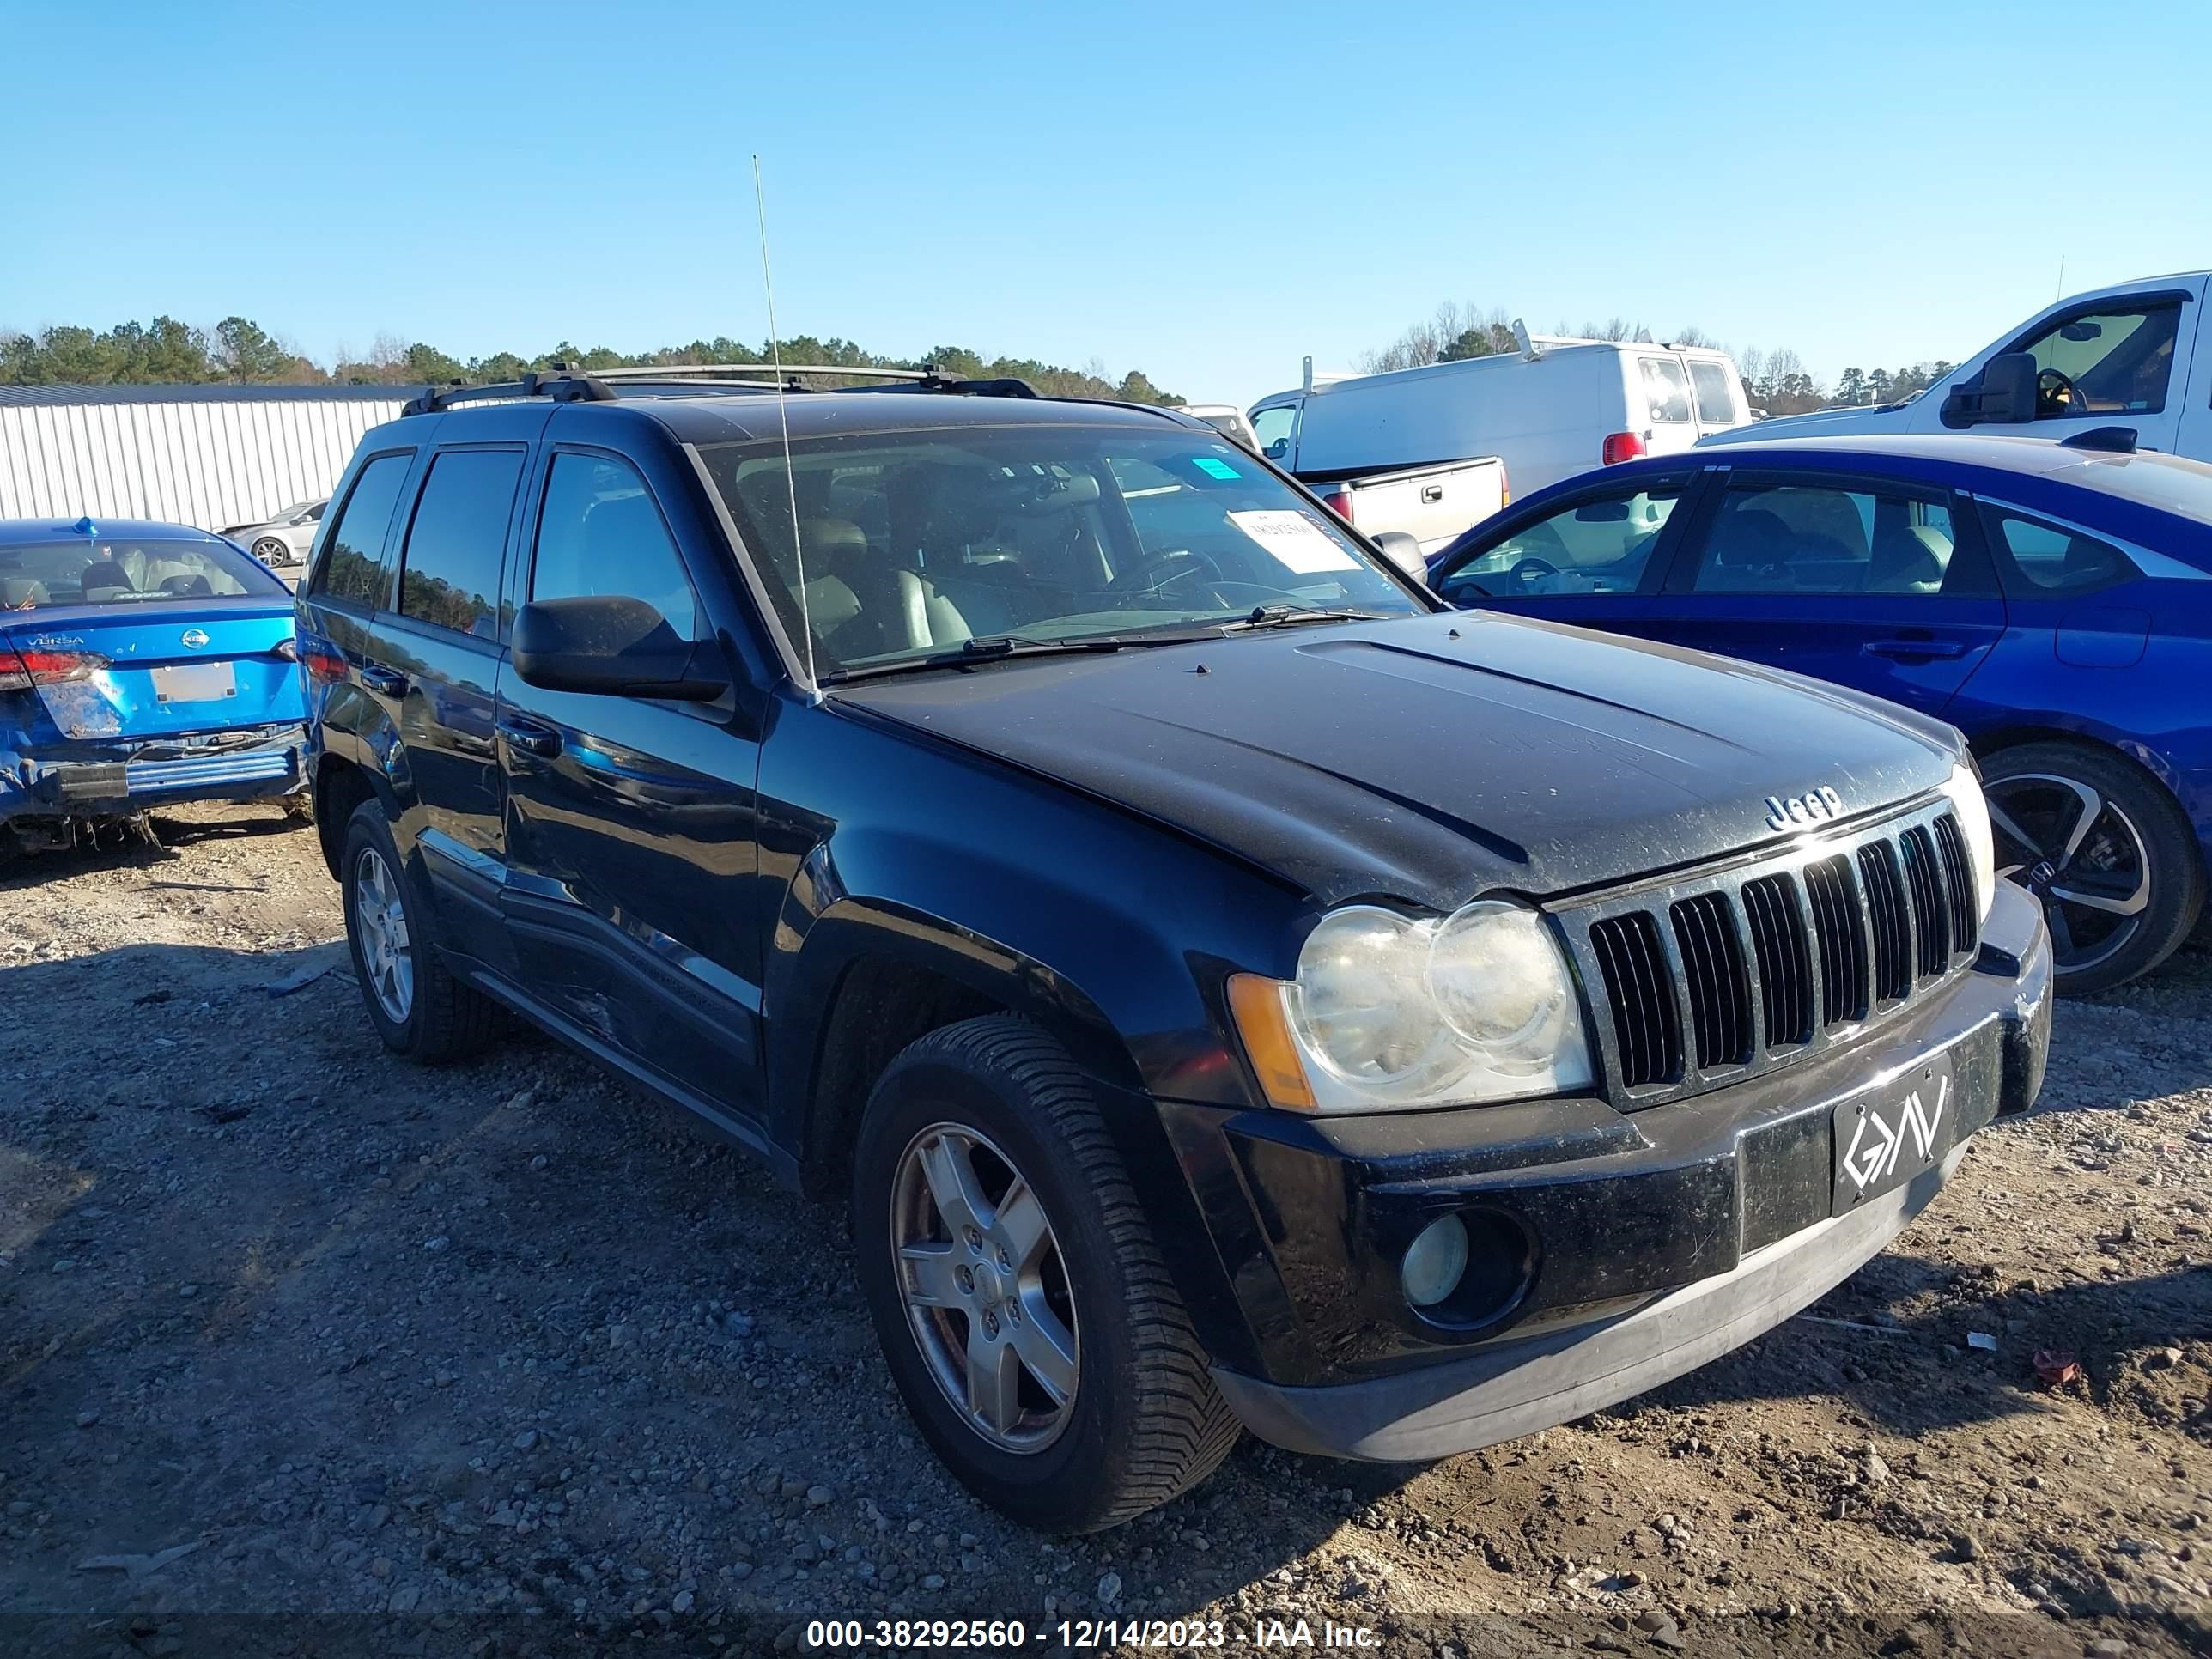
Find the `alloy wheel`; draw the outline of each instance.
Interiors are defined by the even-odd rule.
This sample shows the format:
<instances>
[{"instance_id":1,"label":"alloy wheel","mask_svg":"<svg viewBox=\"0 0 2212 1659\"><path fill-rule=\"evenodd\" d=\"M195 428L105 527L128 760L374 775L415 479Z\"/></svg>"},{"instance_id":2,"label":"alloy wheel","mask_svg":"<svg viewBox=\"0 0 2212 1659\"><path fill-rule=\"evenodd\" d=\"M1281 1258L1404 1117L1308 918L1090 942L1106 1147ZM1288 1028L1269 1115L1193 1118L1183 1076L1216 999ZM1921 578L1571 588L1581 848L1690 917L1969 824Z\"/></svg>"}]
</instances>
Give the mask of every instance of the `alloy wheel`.
<instances>
[{"instance_id":1,"label":"alloy wheel","mask_svg":"<svg viewBox=\"0 0 2212 1659\"><path fill-rule=\"evenodd\" d=\"M396 1025L404 1025L411 1012L414 981L410 933L399 881L378 849L363 848L355 864L352 893L361 954L371 991L384 1015Z\"/></svg>"},{"instance_id":2,"label":"alloy wheel","mask_svg":"<svg viewBox=\"0 0 2212 1659\"><path fill-rule=\"evenodd\" d=\"M2030 773L1989 782L1986 791L1996 838L1997 873L2026 886L2041 902L2051 932L2056 967L2063 974L2093 968L2124 948L2141 929L2151 896L2151 866L2142 830L2120 806L2083 780L2047 773Z\"/></svg>"},{"instance_id":3,"label":"alloy wheel","mask_svg":"<svg viewBox=\"0 0 2212 1659\"><path fill-rule=\"evenodd\" d=\"M288 562L289 548L279 538L265 538L253 544L252 550L256 559L268 567Z\"/></svg>"},{"instance_id":4,"label":"alloy wheel","mask_svg":"<svg viewBox=\"0 0 2212 1659\"><path fill-rule=\"evenodd\" d=\"M916 1133L902 1156L891 1191L890 1238L896 1277L915 1339L939 1388L974 1431L996 1447L1018 1453L1039 1452L1056 1441L1073 1417L1079 1368L1079 1329L1060 1246L1037 1193L1001 1148L969 1127L939 1121Z\"/></svg>"}]
</instances>

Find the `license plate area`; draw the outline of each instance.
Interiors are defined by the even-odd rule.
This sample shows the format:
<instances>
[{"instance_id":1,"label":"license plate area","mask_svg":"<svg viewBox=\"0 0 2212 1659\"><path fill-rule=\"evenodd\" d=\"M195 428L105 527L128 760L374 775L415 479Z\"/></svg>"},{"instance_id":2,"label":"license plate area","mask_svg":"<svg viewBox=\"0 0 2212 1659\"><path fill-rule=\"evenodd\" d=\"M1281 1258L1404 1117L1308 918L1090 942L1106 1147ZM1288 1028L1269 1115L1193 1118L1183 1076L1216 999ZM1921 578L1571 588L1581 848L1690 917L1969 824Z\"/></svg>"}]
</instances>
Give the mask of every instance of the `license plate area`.
<instances>
[{"instance_id":1,"label":"license plate area","mask_svg":"<svg viewBox=\"0 0 2212 1659\"><path fill-rule=\"evenodd\" d=\"M233 665L227 661L155 666L150 672L156 703L164 704L217 702L236 696L235 677Z\"/></svg>"},{"instance_id":2,"label":"license plate area","mask_svg":"<svg viewBox=\"0 0 2212 1659\"><path fill-rule=\"evenodd\" d=\"M1835 1106L1832 1117L1832 1214L1841 1216L1939 1164L1956 1143L1959 1108L1953 1055L1947 1050L1923 1060L1887 1083L1861 1091Z\"/></svg>"}]
</instances>

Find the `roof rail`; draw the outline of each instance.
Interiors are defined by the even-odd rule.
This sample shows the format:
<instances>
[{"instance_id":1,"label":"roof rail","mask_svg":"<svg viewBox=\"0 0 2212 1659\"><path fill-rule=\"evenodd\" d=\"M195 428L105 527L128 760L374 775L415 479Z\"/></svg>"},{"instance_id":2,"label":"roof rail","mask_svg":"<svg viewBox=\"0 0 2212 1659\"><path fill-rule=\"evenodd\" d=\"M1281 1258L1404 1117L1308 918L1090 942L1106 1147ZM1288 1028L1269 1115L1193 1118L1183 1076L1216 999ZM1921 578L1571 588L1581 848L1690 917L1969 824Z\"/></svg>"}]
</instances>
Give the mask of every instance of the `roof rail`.
<instances>
[{"instance_id":1,"label":"roof rail","mask_svg":"<svg viewBox=\"0 0 2212 1659\"><path fill-rule=\"evenodd\" d=\"M427 385L424 393L403 404L402 416L441 412L456 402L485 399L516 399L544 395L558 402L611 402L617 394L599 378L572 369L568 364L556 362L548 374L526 373L517 381L471 386L457 380L444 387Z\"/></svg>"},{"instance_id":2,"label":"roof rail","mask_svg":"<svg viewBox=\"0 0 2212 1659\"><path fill-rule=\"evenodd\" d=\"M764 378L772 383L776 379L776 366L768 363L751 364L675 364L655 367L643 366L600 371L599 378L610 382L629 380L669 380L700 376L729 380ZM784 364L781 372L787 381L800 374L919 381L936 378L933 365L915 370L840 366Z\"/></svg>"},{"instance_id":3,"label":"roof rail","mask_svg":"<svg viewBox=\"0 0 2212 1659\"><path fill-rule=\"evenodd\" d=\"M1027 381L1012 376L969 380L939 376L933 372L888 384L832 388L833 392L927 393L1036 399L1041 395Z\"/></svg>"},{"instance_id":4,"label":"roof rail","mask_svg":"<svg viewBox=\"0 0 2212 1659\"><path fill-rule=\"evenodd\" d=\"M837 392L927 392L960 395L1037 398L1034 387L1014 377L969 380L941 374L933 363L917 369L787 363L781 366L782 384L787 391L799 391L799 376L824 376L866 380L880 384L835 387ZM619 386L627 383L678 382L696 380L703 383L770 390L776 385L776 369L772 364L703 364L605 370L599 378Z\"/></svg>"}]
</instances>

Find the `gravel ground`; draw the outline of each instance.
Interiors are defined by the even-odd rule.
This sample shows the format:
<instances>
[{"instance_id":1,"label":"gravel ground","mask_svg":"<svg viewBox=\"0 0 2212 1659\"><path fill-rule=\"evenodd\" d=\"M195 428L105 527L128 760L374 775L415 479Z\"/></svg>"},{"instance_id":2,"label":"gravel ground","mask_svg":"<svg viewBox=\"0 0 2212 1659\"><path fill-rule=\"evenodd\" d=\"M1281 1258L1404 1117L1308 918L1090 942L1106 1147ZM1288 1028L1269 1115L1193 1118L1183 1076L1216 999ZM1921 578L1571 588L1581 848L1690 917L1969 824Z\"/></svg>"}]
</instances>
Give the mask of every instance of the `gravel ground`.
<instances>
[{"instance_id":1,"label":"gravel ground","mask_svg":"<svg viewBox=\"0 0 2212 1659\"><path fill-rule=\"evenodd\" d=\"M1068 1618L1219 1620L1227 1644L1338 1625L1388 1652L2202 1653L2212 1645L2212 957L2192 952L2132 990L2061 1007L2045 1110L1980 1136L1955 1185L1898 1243L1805 1318L1650 1396L1542 1437L1430 1467L1342 1466L1246 1444L1194 1495L1116 1533L1066 1543L1024 1533L974 1504L921 1447L893 1393L851 1275L842 1218L782 1194L755 1165L553 1043L525 1036L477 1064L429 1073L389 1060L373 1040L343 962L337 899L308 833L246 807L162 821L165 851L48 858L0 878L0 1653L509 1652L805 1650L811 1618L1020 1619L1038 1633ZM2079 1376L2040 1381L2038 1350L2070 1352Z\"/></svg>"}]
</instances>

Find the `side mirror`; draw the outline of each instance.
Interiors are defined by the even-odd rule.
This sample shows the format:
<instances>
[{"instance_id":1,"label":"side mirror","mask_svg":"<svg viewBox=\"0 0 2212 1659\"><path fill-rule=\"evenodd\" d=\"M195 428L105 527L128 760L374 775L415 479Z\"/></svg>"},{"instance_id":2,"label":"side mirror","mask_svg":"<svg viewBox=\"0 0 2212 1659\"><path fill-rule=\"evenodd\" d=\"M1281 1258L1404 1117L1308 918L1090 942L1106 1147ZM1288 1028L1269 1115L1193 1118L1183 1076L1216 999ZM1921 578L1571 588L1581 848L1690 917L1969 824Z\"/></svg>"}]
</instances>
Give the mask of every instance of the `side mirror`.
<instances>
[{"instance_id":1,"label":"side mirror","mask_svg":"<svg viewBox=\"0 0 2212 1659\"><path fill-rule=\"evenodd\" d=\"M639 599L609 597L574 597L537 601L525 605L517 617L509 649L513 665L525 683L549 690L706 702L726 690L732 678L720 647L712 641L693 642L681 640L654 606Z\"/></svg>"},{"instance_id":2,"label":"side mirror","mask_svg":"<svg viewBox=\"0 0 2212 1659\"><path fill-rule=\"evenodd\" d=\"M1288 437L1279 438L1267 445L1262 453L1267 459L1275 461L1283 461L1289 454L1290 444Z\"/></svg>"},{"instance_id":3,"label":"side mirror","mask_svg":"<svg viewBox=\"0 0 2212 1659\"><path fill-rule=\"evenodd\" d=\"M1958 430L1978 424L2027 422L2034 419L2037 404L2037 368L2032 354L2014 351L1991 357L1975 380L1960 385L1947 396L1939 414L1944 426Z\"/></svg>"},{"instance_id":4,"label":"side mirror","mask_svg":"<svg viewBox=\"0 0 2212 1659\"><path fill-rule=\"evenodd\" d=\"M1426 585L1426 562L1417 538L1407 532L1387 531L1376 533L1372 538L1379 550L1405 574Z\"/></svg>"}]
</instances>

